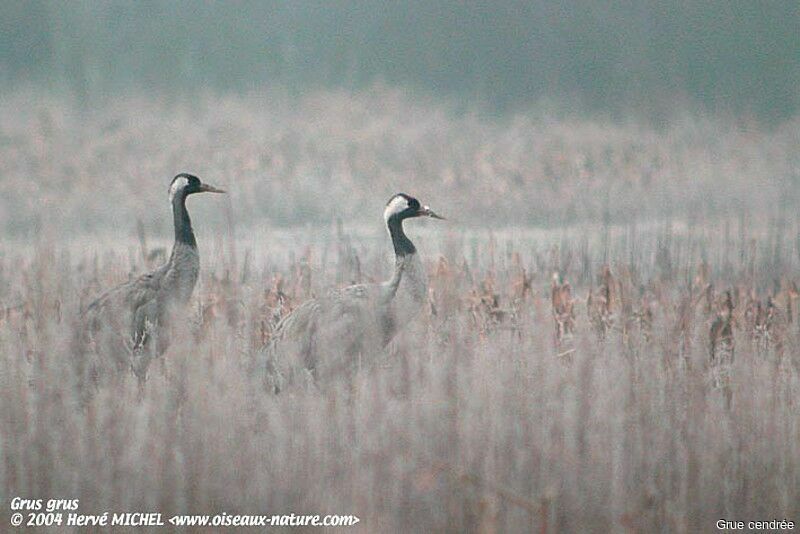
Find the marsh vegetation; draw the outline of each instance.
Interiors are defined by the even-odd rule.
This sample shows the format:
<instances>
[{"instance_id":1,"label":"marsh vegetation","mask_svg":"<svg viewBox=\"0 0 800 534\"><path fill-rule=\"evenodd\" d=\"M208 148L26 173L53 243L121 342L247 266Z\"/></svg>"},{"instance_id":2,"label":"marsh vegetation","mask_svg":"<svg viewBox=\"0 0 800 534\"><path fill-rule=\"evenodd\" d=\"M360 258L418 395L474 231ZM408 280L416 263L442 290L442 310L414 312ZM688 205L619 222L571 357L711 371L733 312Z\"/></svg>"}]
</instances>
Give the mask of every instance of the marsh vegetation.
<instances>
[{"instance_id":1,"label":"marsh vegetation","mask_svg":"<svg viewBox=\"0 0 800 534\"><path fill-rule=\"evenodd\" d=\"M191 105L130 97L87 111L55 97L30 105L21 93L0 100L0 472L5 496L80 498L82 511L160 511L168 513L338 513L358 515L363 532L412 531L710 531L717 519L800 519L800 323L797 286L800 269L797 206L800 122L771 129L718 119L677 118L665 128L584 120L532 111L501 119L453 110L447 104L381 88L363 92L321 92L290 103L284 94L207 97ZM380 217L386 199L401 190L429 200L450 222L407 229L425 261L430 283L429 304L382 352L362 355L359 367L320 388L298 388L275 395L265 393L257 353L282 315L328 287L389 278L392 252ZM140 390L132 374L110 376L87 393L77 370L85 356L71 344L79 310L101 290L151 267L170 240L169 179L187 170L230 190L227 204L190 201L202 261L200 279L182 328Z\"/></svg>"}]
</instances>

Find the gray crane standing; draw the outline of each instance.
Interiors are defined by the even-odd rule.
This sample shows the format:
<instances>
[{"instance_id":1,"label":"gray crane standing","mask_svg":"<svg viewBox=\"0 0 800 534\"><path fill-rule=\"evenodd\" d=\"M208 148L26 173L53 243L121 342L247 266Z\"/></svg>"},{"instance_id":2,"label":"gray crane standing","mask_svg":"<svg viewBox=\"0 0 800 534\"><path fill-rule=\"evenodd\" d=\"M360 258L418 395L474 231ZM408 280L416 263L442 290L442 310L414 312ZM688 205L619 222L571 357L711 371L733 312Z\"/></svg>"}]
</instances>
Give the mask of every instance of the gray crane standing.
<instances>
[{"instance_id":1,"label":"gray crane standing","mask_svg":"<svg viewBox=\"0 0 800 534\"><path fill-rule=\"evenodd\" d=\"M191 222L185 203L189 195L202 192L221 193L225 191L201 182L195 175L181 173L174 177L169 188L169 198L173 214L175 237L171 255L166 263L157 269L107 291L90 304L83 313L87 333L95 339L112 340L117 343L106 344L105 348L113 351L119 364L129 364L140 381L145 380L147 368L152 357L164 351L167 342L165 330L171 321L185 321L189 318L181 314L190 299L199 275L199 255Z\"/></svg>"},{"instance_id":2,"label":"gray crane standing","mask_svg":"<svg viewBox=\"0 0 800 534\"><path fill-rule=\"evenodd\" d=\"M424 268L414 245L404 232L403 223L406 219L421 217L443 219L427 206L422 206L417 199L399 192L389 200L384 211L384 218L395 252L395 269L391 280L377 284L361 284L331 290L319 298L308 300L278 322L269 341L261 350L266 366L266 388L277 393L289 383L306 377L316 381L341 374L351 368L358 355L382 349L388 344L400 328L411 320L427 304L427 278Z\"/></svg>"}]
</instances>

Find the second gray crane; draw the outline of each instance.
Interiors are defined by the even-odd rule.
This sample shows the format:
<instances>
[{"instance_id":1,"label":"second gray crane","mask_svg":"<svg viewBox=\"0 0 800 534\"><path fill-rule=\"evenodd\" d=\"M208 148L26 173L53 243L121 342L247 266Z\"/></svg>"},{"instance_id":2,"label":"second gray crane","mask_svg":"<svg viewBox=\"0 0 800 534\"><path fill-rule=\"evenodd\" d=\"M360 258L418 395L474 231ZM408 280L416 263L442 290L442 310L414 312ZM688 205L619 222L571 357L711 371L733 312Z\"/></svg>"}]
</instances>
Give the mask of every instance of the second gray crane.
<instances>
[{"instance_id":1,"label":"second gray crane","mask_svg":"<svg viewBox=\"0 0 800 534\"><path fill-rule=\"evenodd\" d=\"M401 327L411 320L427 303L427 277L416 248L403 230L404 220L420 217L442 218L416 199L403 193L398 193L389 200L384 211L384 220L393 245L395 256L395 269L391 279L381 284L360 284L328 291L325 295L306 301L276 324L270 340L261 351L266 366L267 388L279 392L289 382L296 381L300 373L316 381L339 374L352 367L353 361L358 355L385 347Z\"/></svg>"}]
</instances>

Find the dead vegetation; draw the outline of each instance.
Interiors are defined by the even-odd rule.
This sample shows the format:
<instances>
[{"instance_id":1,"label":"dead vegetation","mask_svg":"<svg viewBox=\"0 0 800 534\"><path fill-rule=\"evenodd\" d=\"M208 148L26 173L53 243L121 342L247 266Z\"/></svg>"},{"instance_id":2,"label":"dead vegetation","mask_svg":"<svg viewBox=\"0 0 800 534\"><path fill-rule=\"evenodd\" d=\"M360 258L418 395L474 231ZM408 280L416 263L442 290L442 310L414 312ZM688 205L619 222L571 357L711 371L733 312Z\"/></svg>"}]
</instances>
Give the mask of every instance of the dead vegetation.
<instances>
[{"instance_id":1,"label":"dead vegetation","mask_svg":"<svg viewBox=\"0 0 800 534\"><path fill-rule=\"evenodd\" d=\"M201 112L203 128L165 148L140 137L143 131L167 139L162 120L145 111L136 127L113 126L104 138L89 125L67 146L49 152L54 132L72 119L55 117L51 130L25 135L4 129L3 153L7 176L22 176L22 161L43 172L38 188L57 177L68 185L63 229L22 245L0 244L0 476L5 496L80 498L82 512L158 511L164 513L352 513L361 517L360 531L602 532L613 531L710 531L718 518L800 518L800 362L797 282L800 265L796 221L763 217L761 227L746 218L663 222L653 204L642 203L636 225L600 224L590 201L611 170L637 185L649 157L648 180L690 202L698 192L682 191L689 169L704 168L710 185L721 167L743 174L780 169L790 161L777 134L767 152L765 137L726 134L718 138L730 160L709 157L705 127L686 124L666 135L619 129L600 132L594 124L555 123L546 132L525 116L509 129L441 116L414 128L395 114L376 127L374 110L353 96L322 97L320 133L293 111L273 137L243 113L247 101L223 101L217 114ZM291 184L321 166L336 169L325 196L344 213L368 212L364 189L396 191L414 159L411 185L435 191L453 222L445 228L416 228L430 279L428 308L383 353L366 355L355 377L323 388L265 394L256 355L279 318L327 287L384 279L391 266L383 228L365 229L354 221L299 231L251 226L262 192L254 193L249 180L269 176L286 195L261 207L300 202L306 190ZM146 216L139 231L133 215L146 200L117 193L130 185L101 173L99 161L124 153L120 172L150 178L182 151L200 157L208 172L238 177L227 188L253 199L224 220L193 213L204 264L185 328L153 366L141 392L132 376L121 375L84 397L78 371L82 357L70 344L77 309L100 289L145 269L162 243ZM585 209L586 224L567 228L483 232L469 228L460 213L497 211L500 201L490 193L514 182L486 179L497 174L522 180L507 189L509 213L520 213L535 189L554 210ZM97 202L84 180L92 179L119 207L116 241L99 243L70 226L71 206L84 201L92 214ZM350 106L343 117L359 116L363 124L340 124L327 99ZM736 182L711 203L728 201L748 187ZM362 188L358 177L374 167L379 179ZM66 180L67 164L82 179ZM247 133L229 128L233 116ZM8 524L8 510L0 510L0 524ZM207 149L217 142L233 152ZM641 136L645 147L627 150ZM153 152L153 168L140 156ZM551 185L540 182L539 164ZM344 138L353 146L339 153Z\"/></svg>"},{"instance_id":2,"label":"dead vegetation","mask_svg":"<svg viewBox=\"0 0 800 534\"><path fill-rule=\"evenodd\" d=\"M302 509L354 512L368 523L365 529L444 528L508 531L593 529L588 525L642 529L667 524L679 531L695 531L731 503L753 513L766 503L779 515L796 515L798 416L790 399L800 393L795 279L788 271L780 284L765 284L769 277L724 276L702 261L686 285L678 275L666 276L658 263L597 262L586 276L578 264L537 263L537 258L512 249L507 256L490 258L496 237L479 245L476 262L448 241L429 244L430 307L383 354L369 355L355 378L321 391L300 390L274 396L263 391L255 349L267 341L277 319L323 288L351 281L355 264L365 279L379 279L386 267L382 248L355 248L315 241L299 245L301 253L267 269L261 251L248 250L213 267L207 264L190 317L191 328L151 369L152 375L140 393L132 377L121 376L84 398L74 367L83 355L70 352L71 313L94 278L125 278L116 255L97 263L42 245L31 255L5 254L1 263L3 313L0 322L2 351L3 475L7 491L16 494L70 493L90 507L152 508L169 511L227 510ZM138 254L136 268L147 261Z\"/></svg>"}]
</instances>

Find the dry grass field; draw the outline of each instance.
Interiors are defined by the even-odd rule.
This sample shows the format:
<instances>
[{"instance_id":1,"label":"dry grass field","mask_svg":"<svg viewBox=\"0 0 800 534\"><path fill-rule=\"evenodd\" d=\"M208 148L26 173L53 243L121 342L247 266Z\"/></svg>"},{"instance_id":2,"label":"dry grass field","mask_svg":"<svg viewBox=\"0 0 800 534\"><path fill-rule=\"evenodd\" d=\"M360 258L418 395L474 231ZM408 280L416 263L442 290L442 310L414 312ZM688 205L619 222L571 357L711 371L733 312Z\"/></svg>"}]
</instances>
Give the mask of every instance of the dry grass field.
<instances>
[{"instance_id":1,"label":"dry grass field","mask_svg":"<svg viewBox=\"0 0 800 534\"><path fill-rule=\"evenodd\" d=\"M167 514L355 513L359 532L710 532L717 520L800 519L800 237L796 209L800 176L800 121L769 130L725 120L679 118L661 127L573 119L535 112L499 119L383 89L356 94L324 93L293 101L283 93L207 98L193 105L122 97L85 110L62 100L16 94L0 99L0 498L80 498L82 512L158 511ZM279 317L327 287L389 278L392 252L380 218L384 202L397 190L413 194L450 219L445 223L410 222L406 227L429 268L430 304L380 354L365 354L357 373L316 389L294 388L275 396L264 391L257 352ZM140 391L133 375L112 376L87 393L76 372L84 355L72 344L80 308L103 289L148 269L158 247L170 247L169 179L179 171L190 171L231 192L222 202L194 197L189 203L200 248L202 273L185 324ZM0 525L8 525L9 508L3 505Z\"/></svg>"}]
</instances>

